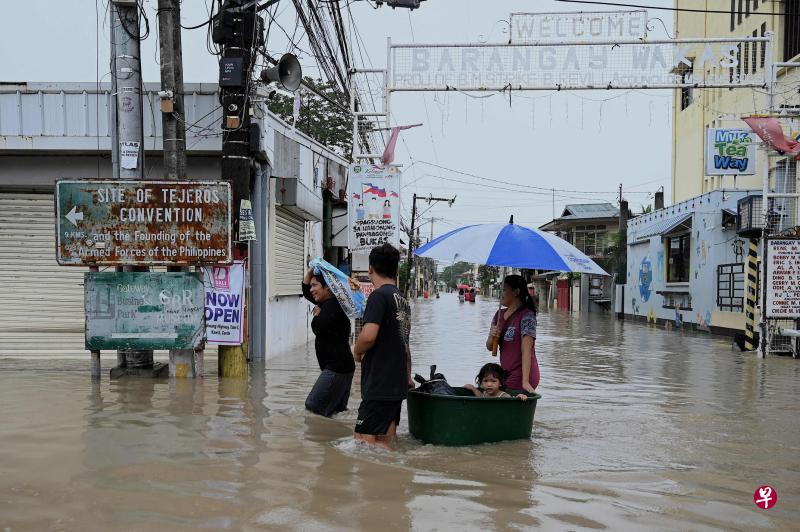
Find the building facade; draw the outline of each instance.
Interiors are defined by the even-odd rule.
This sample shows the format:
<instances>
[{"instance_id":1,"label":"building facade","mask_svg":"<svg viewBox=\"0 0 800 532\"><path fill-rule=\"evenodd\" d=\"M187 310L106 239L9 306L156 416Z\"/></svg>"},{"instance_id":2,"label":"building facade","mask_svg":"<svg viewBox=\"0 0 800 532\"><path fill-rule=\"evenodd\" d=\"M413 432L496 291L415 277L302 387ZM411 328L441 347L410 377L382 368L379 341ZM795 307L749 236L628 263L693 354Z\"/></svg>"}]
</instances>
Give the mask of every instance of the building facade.
<instances>
[{"instance_id":1,"label":"building facade","mask_svg":"<svg viewBox=\"0 0 800 532\"><path fill-rule=\"evenodd\" d=\"M0 321L5 325L0 340L0 357L65 356L87 356L84 347L83 275L87 268L58 266L55 260L54 182L60 178L87 179L111 179L110 90L106 85L68 83L0 84L0 281L12 295L10 303L0 308ZM261 319L250 323L251 330L260 330L261 345L252 346L254 356L271 356L304 344L309 336L310 306L301 296L300 283L309 257L324 255L333 258L344 256L343 250L336 248L326 210L347 209L343 200L347 162L337 154L290 127L257 103L255 121L260 128L259 149L271 164L262 163L252 190L258 240L251 244L250 263L251 285L248 304L260 310ZM221 173L221 110L217 85L185 84L187 178L195 180L218 180ZM157 84L146 84L144 97L145 177L151 179L163 178L161 124Z\"/></svg>"},{"instance_id":2,"label":"building facade","mask_svg":"<svg viewBox=\"0 0 800 532\"><path fill-rule=\"evenodd\" d=\"M624 287L618 287L616 310L627 317L679 328L688 328L724 334L735 334L744 330L745 268L747 240L737 235L737 202L753 192L745 190L730 191L715 190L628 221L627 242L627 278Z\"/></svg>"},{"instance_id":3,"label":"building facade","mask_svg":"<svg viewBox=\"0 0 800 532\"><path fill-rule=\"evenodd\" d=\"M729 189L762 189L764 176L769 171L779 178L776 167L780 161L774 158L770 160L762 150L757 151L754 172L723 175L708 175L706 169L706 153L708 130L717 128L750 129L740 118L744 116L768 113L768 92L764 89L699 89L685 88L674 91L673 111L672 168L672 202L680 202L714 190ZM800 17L783 14L800 12L800 0L771 1L767 0L708 0L701 5L711 13L675 12L675 37L680 38L706 38L763 37L769 32L773 33L772 59L776 62L794 61L800 53ZM795 87L800 81L800 68L781 68L776 70L777 78L775 105L779 108L792 108L800 105L800 98ZM753 73L763 73L767 56L765 43L744 43L738 48L736 74L744 76ZM786 192L796 192L796 162L788 170L791 175ZM697 9L699 4L692 0L675 0L675 7ZM785 129L800 129L800 123L793 125L786 123ZM708 62L701 67L692 68L712 68Z\"/></svg>"}]
</instances>

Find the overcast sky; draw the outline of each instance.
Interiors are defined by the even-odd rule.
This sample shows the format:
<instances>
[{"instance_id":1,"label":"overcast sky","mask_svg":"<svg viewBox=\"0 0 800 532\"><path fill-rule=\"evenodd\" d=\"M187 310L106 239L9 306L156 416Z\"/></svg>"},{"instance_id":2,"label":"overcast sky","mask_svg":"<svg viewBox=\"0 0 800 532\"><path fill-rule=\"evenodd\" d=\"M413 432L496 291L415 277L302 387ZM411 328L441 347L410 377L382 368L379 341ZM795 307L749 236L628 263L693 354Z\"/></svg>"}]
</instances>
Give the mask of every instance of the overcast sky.
<instances>
[{"instance_id":1,"label":"overcast sky","mask_svg":"<svg viewBox=\"0 0 800 532\"><path fill-rule=\"evenodd\" d=\"M615 202L620 182L634 210L653 201L647 194L663 186L669 203L671 166L671 91L585 91L572 93L528 92L495 95L485 98L471 98L459 93L396 93L391 101L396 124L424 123L424 127L403 132L396 161L406 166L404 194L458 196L454 206L434 206L425 216L444 217L433 226L436 235L465 223L504 221L513 213L517 223L539 226L560 213L566 203ZM3 81L95 81L98 76L108 82L108 35L104 0L28 1L5 6L0 22L3 52L0 56L0 71ZM506 20L511 12L597 10L593 7L549 1L469 0L428 0L416 11L383 7L375 10L365 1L352 2L351 9L364 44L363 61L355 46L358 66L385 67L387 35L394 42L459 43L508 41ZM217 59L206 50L206 30L183 31L185 82L217 82ZM143 45L144 81L158 81L156 0L145 0L152 32ZM199 24L208 18L206 0L185 0L182 4L183 25ZM529 194L498 189L503 185L435 167L431 164L487 178L556 190L555 201L551 192L531 189ZM277 19L291 35L295 27L294 6L287 0L280 2ZM273 30L267 47L276 54L288 48L286 35ZM671 12L650 10L649 17L660 17L672 32L673 22ZM300 52L305 73L314 75L314 59ZM647 0L650 5L672 6L672 0ZM308 48L298 30L296 40L301 49ZM665 37L661 23L651 35ZM410 200L404 199L406 211L410 210Z\"/></svg>"}]
</instances>

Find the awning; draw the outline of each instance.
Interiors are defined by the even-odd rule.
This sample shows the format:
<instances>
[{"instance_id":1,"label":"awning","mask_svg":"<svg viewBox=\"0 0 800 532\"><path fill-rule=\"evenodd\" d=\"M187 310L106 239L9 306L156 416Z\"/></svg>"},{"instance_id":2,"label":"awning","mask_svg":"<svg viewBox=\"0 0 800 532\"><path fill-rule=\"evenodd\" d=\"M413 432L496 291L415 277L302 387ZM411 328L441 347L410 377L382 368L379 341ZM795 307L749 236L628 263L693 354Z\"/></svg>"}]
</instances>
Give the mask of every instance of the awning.
<instances>
[{"instance_id":1,"label":"awning","mask_svg":"<svg viewBox=\"0 0 800 532\"><path fill-rule=\"evenodd\" d=\"M654 236L663 235L668 234L684 227L691 228L691 221L693 213L684 214L661 220L643 229L635 234L633 242L640 243L645 241Z\"/></svg>"}]
</instances>

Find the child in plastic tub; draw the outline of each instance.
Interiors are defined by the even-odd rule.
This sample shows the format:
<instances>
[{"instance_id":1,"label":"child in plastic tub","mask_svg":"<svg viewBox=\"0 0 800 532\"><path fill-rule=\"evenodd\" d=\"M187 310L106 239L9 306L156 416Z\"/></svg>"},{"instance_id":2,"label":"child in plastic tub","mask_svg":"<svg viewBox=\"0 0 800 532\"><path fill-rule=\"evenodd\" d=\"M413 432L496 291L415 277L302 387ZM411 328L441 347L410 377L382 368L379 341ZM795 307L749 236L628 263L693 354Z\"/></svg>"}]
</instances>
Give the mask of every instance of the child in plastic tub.
<instances>
[{"instance_id":1,"label":"child in plastic tub","mask_svg":"<svg viewBox=\"0 0 800 532\"><path fill-rule=\"evenodd\" d=\"M486 363L480 370L475 380L479 387L467 383L464 388L471 391L476 397L489 398L512 398L513 396L504 391L505 386L506 372L501 366L495 363ZM527 396L523 394L517 394L516 398L522 400L527 400Z\"/></svg>"}]
</instances>

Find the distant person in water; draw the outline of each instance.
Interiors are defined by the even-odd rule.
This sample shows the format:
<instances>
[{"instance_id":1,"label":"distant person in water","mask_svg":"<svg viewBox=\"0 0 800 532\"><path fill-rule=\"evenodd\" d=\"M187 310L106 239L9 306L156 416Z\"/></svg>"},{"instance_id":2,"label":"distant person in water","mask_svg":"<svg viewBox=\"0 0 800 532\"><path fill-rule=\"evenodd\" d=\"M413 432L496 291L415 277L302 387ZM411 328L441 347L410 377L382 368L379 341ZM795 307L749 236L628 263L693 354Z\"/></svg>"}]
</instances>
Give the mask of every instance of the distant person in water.
<instances>
[{"instance_id":1,"label":"distant person in water","mask_svg":"<svg viewBox=\"0 0 800 532\"><path fill-rule=\"evenodd\" d=\"M471 384L466 384L464 388L471 391L476 397L491 398L510 398L515 397L505 392L506 371L499 365L495 363L487 363L481 369L475 379L477 387ZM521 393L516 395L516 399L527 400L527 396Z\"/></svg>"},{"instance_id":2,"label":"distant person in water","mask_svg":"<svg viewBox=\"0 0 800 532\"><path fill-rule=\"evenodd\" d=\"M409 384L413 387L409 344L410 330L410 306L397 287L397 276L400 257L399 251L388 243L372 249L369 256L369 276L374 288L368 299L362 321L363 326L355 345L355 361L361 363L361 387L362 399L354 432L354 439L388 448L395 438L401 414L402 404L407 397Z\"/></svg>"}]
</instances>

